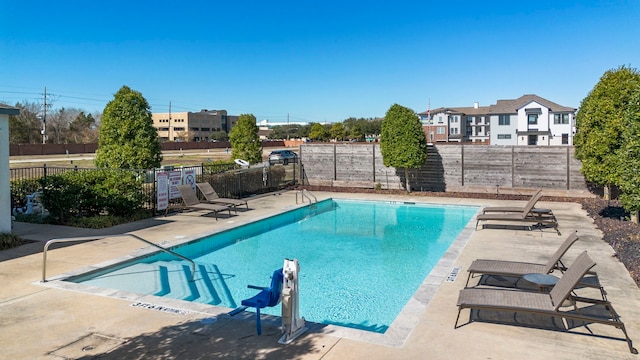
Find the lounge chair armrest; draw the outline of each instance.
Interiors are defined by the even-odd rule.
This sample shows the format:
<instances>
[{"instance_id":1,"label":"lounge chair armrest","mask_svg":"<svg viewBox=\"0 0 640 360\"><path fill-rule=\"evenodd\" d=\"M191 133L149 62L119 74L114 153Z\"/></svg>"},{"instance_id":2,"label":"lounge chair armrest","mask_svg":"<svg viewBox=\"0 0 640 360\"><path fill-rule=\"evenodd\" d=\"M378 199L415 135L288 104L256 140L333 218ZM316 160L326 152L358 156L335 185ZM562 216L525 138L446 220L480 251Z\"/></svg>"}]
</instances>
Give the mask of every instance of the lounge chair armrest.
<instances>
[{"instance_id":1,"label":"lounge chair armrest","mask_svg":"<svg viewBox=\"0 0 640 360\"><path fill-rule=\"evenodd\" d=\"M246 286L251 289L262 290L264 290L268 288L269 287L263 287L251 285Z\"/></svg>"}]
</instances>

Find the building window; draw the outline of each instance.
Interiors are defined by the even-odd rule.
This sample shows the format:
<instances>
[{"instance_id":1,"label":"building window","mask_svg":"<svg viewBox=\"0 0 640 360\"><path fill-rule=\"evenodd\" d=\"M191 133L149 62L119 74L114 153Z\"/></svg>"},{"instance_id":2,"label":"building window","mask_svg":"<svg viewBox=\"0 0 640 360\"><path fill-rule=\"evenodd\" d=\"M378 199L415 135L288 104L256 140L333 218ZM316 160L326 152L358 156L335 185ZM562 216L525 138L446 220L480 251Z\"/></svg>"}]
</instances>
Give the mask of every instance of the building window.
<instances>
[{"instance_id":1,"label":"building window","mask_svg":"<svg viewBox=\"0 0 640 360\"><path fill-rule=\"evenodd\" d=\"M528 119L528 124L531 125L537 125L538 121L538 114L529 114L527 115Z\"/></svg>"},{"instance_id":2,"label":"building window","mask_svg":"<svg viewBox=\"0 0 640 360\"><path fill-rule=\"evenodd\" d=\"M442 116L438 116L438 123L443 123L443 117Z\"/></svg>"},{"instance_id":3,"label":"building window","mask_svg":"<svg viewBox=\"0 0 640 360\"><path fill-rule=\"evenodd\" d=\"M458 133L458 128L450 128L450 134L453 135L457 135ZM444 128L443 129L444 131Z\"/></svg>"},{"instance_id":4,"label":"building window","mask_svg":"<svg viewBox=\"0 0 640 360\"><path fill-rule=\"evenodd\" d=\"M554 124L569 124L569 114L567 113L562 113L558 114L554 114Z\"/></svg>"},{"instance_id":5,"label":"building window","mask_svg":"<svg viewBox=\"0 0 640 360\"><path fill-rule=\"evenodd\" d=\"M445 127L437 127L436 132L438 134L445 134Z\"/></svg>"},{"instance_id":6,"label":"building window","mask_svg":"<svg viewBox=\"0 0 640 360\"><path fill-rule=\"evenodd\" d=\"M503 125L507 126L510 125L510 115L499 115L499 125Z\"/></svg>"},{"instance_id":7,"label":"building window","mask_svg":"<svg viewBox=\"0 0 640 360\"><path fill-rule=\"evenodd\" d=\"M511 139L511 134L498 134L497 137L499 139Z\"/></svg>"},{"instance_id":8,"label":"building window","mask_svg":"<svg viewBox=\"0 0 640 360\"><path fill-rule=\"evenodd\" d=\"M567 133L563 134L562 135L562 144L564 145L568 145L569 143L569 134L565 134Z\"/></svg>"},{"instance_id":9,"label":"building window","mask_svg":"<svg viewBox=\"0 0 640 360\"><path fill-rule=\"evenodd\" d=\"M473 119L473 117L471 116L467 116L466 118L466 122L468 123L472 123Z\"/></svg>"},{"instance_id":10,"label":"building window","mask_svg":"<svg viewBox=\"0 0 640 360\"><path fill-rule=\"evenodd\" d=\"M183 131L186 129L183 127L174 127L174 129L172 130L177 131Z\"/></svg>"},{"instance_id":11,"label":"building window","mask_svg":"<svg viewBox=\"0 0 640 360\"><path fill-rule=\"evenodd\" d=\"M538 136L536 135L528 135L528 145L537 145Z\"/></svg>"}]
</instances>

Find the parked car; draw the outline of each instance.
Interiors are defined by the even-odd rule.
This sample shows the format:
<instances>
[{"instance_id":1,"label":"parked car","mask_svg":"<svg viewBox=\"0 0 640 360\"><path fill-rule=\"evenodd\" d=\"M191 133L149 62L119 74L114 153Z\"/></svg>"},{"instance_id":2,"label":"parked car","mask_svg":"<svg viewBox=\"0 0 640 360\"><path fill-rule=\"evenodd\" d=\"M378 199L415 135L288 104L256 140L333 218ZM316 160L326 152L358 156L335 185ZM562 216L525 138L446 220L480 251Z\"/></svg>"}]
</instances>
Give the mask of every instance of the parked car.
<instances>
[{"instance_id":1,"label":"parked car","mask_svg":"<svg viewBox=\"0 0 640 360\"><path fill-rule=\"evenodd\" d=\"M287 165L291 162L297 162L299 156L294 152L290 150L275 150L270 153L269 158L269 165L280 164Z\"/></svg>"}]
</instances>

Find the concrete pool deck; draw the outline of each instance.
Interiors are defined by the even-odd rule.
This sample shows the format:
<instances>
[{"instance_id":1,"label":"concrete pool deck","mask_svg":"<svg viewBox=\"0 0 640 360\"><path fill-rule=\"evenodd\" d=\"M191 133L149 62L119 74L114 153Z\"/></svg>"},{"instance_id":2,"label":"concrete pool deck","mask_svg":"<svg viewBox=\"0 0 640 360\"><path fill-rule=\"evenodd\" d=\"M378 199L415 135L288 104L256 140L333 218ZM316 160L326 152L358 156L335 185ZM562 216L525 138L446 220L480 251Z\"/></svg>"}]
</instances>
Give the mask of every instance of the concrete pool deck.
<instances>
[{"instance_id":1,"label":"concrete pool deck","mask_svg":"<svg viewBox=\"0 0 640 360\"><path fill-rule=\"evenodd\" d=\"M571 231L577 231L580 239L565 256L569 263L585 249L597 264L594 268L633 340L640 340L640 291L623 265L614 257L612 248L602 241L601 233L577 203L540 202L538 206L552 209L558 219L562 236L558 236L554 230L481 229L474 231L451 264L462 269L454 282L443 281L429 296L430 300L423 310L413 314L415 326L408 330L408 336L398 344L390 346L343 335L339 327L314 326L305 334L288 346L279 345L279 319L263 317L263 336L256 336L254 314L246 312L231 319L223 313L229 310L204 305L194 308L180 302L164 302L158 298L146 297L133 301L116 293L100 295L41 285L43 241L53 238L110 235L130 233L166 246L215 231L244 224L296 206L296 192L285 193L249 199L250 210L240 210L237 215L216 220L200 211L178 213L103 230L80 229L56 226L14 223L14 234L40 242L0 252L0 348L4 357L14 359L126 359L178 358L183 359L242 358L265 359L456 359L460 358L481 359L599 359L604 358L633 359L638 357L629 353L621 331L610 326L588 325L593 335L584 326L565 331L549 330L544 323L534 322L528 327L475 321L454 329L457 312L456 302L459 290L465 286L468 265L476 258L509 259L544 263ZM144 251L148 246L127 236L117 236L71 245L53 245L48 254L47 279L54 279L59 275ZM314 192L318 199L333 198L369 199L486 206L520 205L525 202L396 195ZM190 308L184 313L163 312L158 305L173 309ZM460 323L465 324L469 318L469 310L463 310Z\"/></svg>"}]
</instances>

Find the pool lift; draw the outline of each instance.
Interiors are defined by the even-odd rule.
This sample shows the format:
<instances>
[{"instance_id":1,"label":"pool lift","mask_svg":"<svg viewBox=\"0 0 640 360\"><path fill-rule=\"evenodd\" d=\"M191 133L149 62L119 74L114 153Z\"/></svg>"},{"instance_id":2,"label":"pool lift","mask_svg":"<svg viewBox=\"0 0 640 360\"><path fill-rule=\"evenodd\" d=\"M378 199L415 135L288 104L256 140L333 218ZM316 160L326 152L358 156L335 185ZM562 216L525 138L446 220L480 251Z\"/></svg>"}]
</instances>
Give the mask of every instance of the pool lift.
<instances>
[{"instance_id":1,"label":"pool lift","mask_svg":"<svg viewBox=\"0 0 640 360\"><path fill-rule=\"evenodd\" d=\"M281 297L282 299L282 329L284 334L277 342L281 344L289 344L307 330L305 323L305 319L300 317L299 312L299 297L298 282L299 264L297 259L284 259L283 273L284 277Z\"/></svg>"},{"instance_id":2,"label":"pool lift","mask_svg":"<svg viewBox=\"0 0 640 360\"><path fill-rule=\"evenodd\" d=\"M299 264L297 259L285 259L283 268L275 271L272 277L272 281L271 286L267 288L250 285L247 287L261 290L261 292L251 298L242 300L242 306L235 309L227 314L233 316L247 309L247 307L256 307L256 326L257 334L261 336L260 308L275 306L282 301L281 314L283 335L277 342L281 344L289 344L308 329L305 325L305 319L299 316L299 303L298 274L300 269Z\"/></svg>"}]
</instances>

